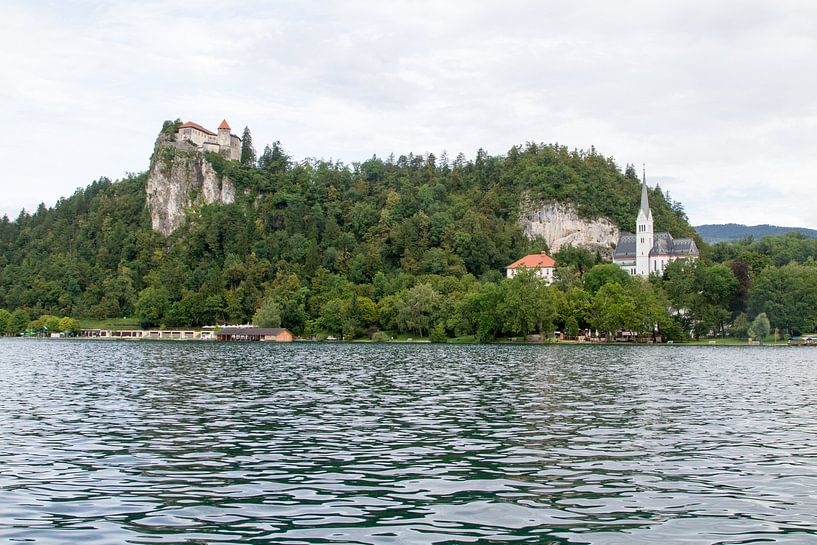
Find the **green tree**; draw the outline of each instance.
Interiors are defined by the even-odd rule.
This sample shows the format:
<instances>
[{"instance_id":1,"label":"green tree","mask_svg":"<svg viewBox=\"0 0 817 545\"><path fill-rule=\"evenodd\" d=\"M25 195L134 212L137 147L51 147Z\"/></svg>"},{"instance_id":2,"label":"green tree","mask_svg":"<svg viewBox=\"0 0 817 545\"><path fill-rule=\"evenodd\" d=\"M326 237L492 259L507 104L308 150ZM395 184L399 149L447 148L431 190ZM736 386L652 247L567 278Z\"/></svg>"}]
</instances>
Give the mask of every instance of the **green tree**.
<instances>
[{"instance_id":1,"label":"green tree","mask_svg":"<svg viewBox=\"0 0 817 545\"><path fill-rule=\"evenodd\" d=\"M814 331L817 320L817 265L790 263L780 268L769 266L756 275L749 293L749 314L765 313L773 327L785 330L790 334L810 333Z\"/></svg>"},{"instance_id":2,"label":"green tree","mask_svg":"<svg viewBox=\"0 0 817 545\"><path fill-rule=\"evenodd\" d=\"M398 324L402 330L414 332L421 336L429 331L431 325L435 320L440 303L440 297L430 284L424 283L411 288L398 303Z\"/></svg>"},{"instance_id":3,"label":"green tree","mask_svg":"<svg viewBox=\"0 0 817 545\"><path fill-rule=\"evenodd\" d=\"M569 337L577 337L579 333L579 327L578 322L575 316L571 315L566 318L565 322L564 329L565 334Z\"/></svg>"},{"instance_id":4,"label":"green tree","mask_svg":"<svg viewBox=\"0 0 817 545\"><path fill-rule=\"evenodd\" d=\"M161 324L170 306L169 295L168 290L163 287L149 286L140 292L135 308L135 312L140 321L142 327L154 327Z\"/></svg>"},{"instance_id":5,"label":"green tree","mask_svg":"<svg viewBox=\"0 0 817 545\"><path fill-rule=\"evenodd\" d=\"M458 322L462 324L462 328L457 334L473 334L478 342L485 342L493 340L503 327L503 318L498 310L503 296L502 290L498 285L491 282L487 282L481 285L478 291L467 293L457 305Z\"/></svg>"},{"instance_id":6,"label":"green tree","mask_svg":"<svg viewBox=\"0 0 817 545\"><path fill-rule=\"evenodd\" d=\"M0 335L10 332L9 328L12 316L11 313L4 309L0 309Z\"/></svg>"},{"instance_id":7,"label":"green tree","mask_svg":"<svg viewBox=\"0 0 817 545\"><path fill-rule=\"evenodd\" d=\"M569 244L561 247L559 251L553 256L559 267L568 266L576 270L581 279L585 272L598 263L597 256L586 249L573 246Z\"/></svg>"},{"instance_id":8,"label":"green tree","mask_svg":"<svg viewBox=\"0 0 817 545\"><path fill-rule=\"evenodd\" d=\"M593 297L590 316L591 325L599 331L604 332L609 341L612 335L619 331L638 331L642 329L643 322L637 310L637 302L630 292L617 282L611 282L600 287Z\"/></svg>"},{"instance_id":9,"label":"green tree","mask_svg":"<svg viewBox=\"0 0 817 545\"><path fill-rule=\"evenodd\" d=\"M504 279L500 285L502 294L499 306L497 310L500 316L503 330L515 335L525 336L535 329L539 320L538 300L536 302L537 286L541 281L532 272L527 271L516 275L511 279Z\"/></svg>"},{"instance_id":10,"label":"green tree","mask_svg":"<svg viewBox=\"0 0 817 545\"><path fill-rule=\"evenodd\" d=\"M60 331L74 335L79 333L80 329L78 321L70 317L64 317L59 320L59 329Z\"/></svg>"},{"instance_id":11,"label":"green tree","mask_svg":"<svg viewBox=\"0 0 817 545\"><path fill-rule=\"evenodd\" d=\"M344 324L343 301L342 299L331 299L325 303L321 309L321 315L320 320L323 328L332 333L338 334L342 333Z\"/></svg>"},{"instance_id":12,"label":"green tree","mask_svg":"<svg viewBox=\"0 0 817 545\"><path fill-rule=\"evenodd\" d=\"M738 338L746 338L751 324L748 323L748 319L746 313L741 313L734 319L729 329L730 334Z\"/></svg>"},{"instance_id":13,"label":"green tree","mask_svg":"<svg viewBox=\"0 0 817 545\"><path fill-rule=\"evenodd\" d=\"M240 164L248 166L254 166L256 161L256 152L253 146L250 130L246 125L242 134L242 140L240 156Z\"/></svg>"},{"instance_id":14,"label":"green tree","mask_svg":"<svg viewBox=\"0 0 817 545\"><path fill-rule=\"evenodd\" d=\"M686 323L686 328L694 331L696 338L714 331L725 336L726 324L731 320L731 311L739 286L737 278L729 267L719 264L710 264L702 260L694 261L674 261L667 266L661 285L666 292L673 306L682 312Z\"/></svg>"},{"instance_id":15,"label":"green tree","mask_svg":"<svg viewBox=\"0 0 817 545\"><path fill-rule=\"evenodd\" d=\"M444 325L439 321L435 326L431 328L429 336L432 343L444 343L447 341L447 337Z\"/></svg>"},{"instance_id":16,"label":"green tree","mask_svg":"<svg viewBox=\"0 0 817 545\"><path fill-rule=\"evenodd\" d=\"M759 313L753 321L748 332L751 336L757 338L762 343L765 338L770 334L770 323L765 313Z\"/></svg>"},{"instance_id":17,"label":"green tree","mask_svg":"<svg viewBox=\"0 0 817 545\"><path fill-rule=\"evenodd\" d=\"M543 280L532 272L526 271L503 281L501 285L502 296L497 310L501 317L504 330L515 335L527 335L533 331L543 334L548 331L552 332L555 315L555 309L549 289Z\"/></svg>"},{"instance_id":18,"label":"green tree","mask_svg":"<svg viewBox=\"0 0 817 545\"><path fill-rule=\"evenodd\" d=\"M739 287L738 281L731 269L724 265L716 264L702 269L702 277L698 283L701 288L699 294L700 300L698 306L702 320L709 323L724 336L726 327L731 318L731 308Z\"/></svg>"},{"instance_id":19,"label":"green tree","mask_svg":"<svg viewBox=\"0 0 817 545\"><path fill-rule=\"evenodd\" d=\"M281 314L280 309L276 301L271 297L266 297L256 312L253 317L253 324L259 327L279 327L281 324Z\"/></svg>"},{"instance_id":20,"label":"green tree","mask_svg":"<svg viewBox=\"0 0 817 545\"><path fill-rule=\"evenodd\" d=\"M600 264L593 267L583 275L584 288L593 296L603 286L607 284L614 283L622 286L626 286L630 284L632 279L627 272L617 265L613 264Z\"/></svg>"},{"instance_id":21,"label":"green tree","mask_svg":"<svg viewBox=\"0 0 817 545\"><path fill-rule=\"evenodd\" d=\"M50 333L58 333L62 331L60 327L60 318L56 316L50 315L45 315L40 318L43 324L43 329L48 331Z\"/></svg>"},{"instance_id":22,"label":"green tree","mask_svg":"<svg viewBox=\"0 0 817 545\"><path fill-rule=\"evenodd\" d=\"M371 298L364 296L360 296L356 298L356 311L358 320L363 327L369 327L375 325L378 320L378 309L376 303Z\"/></svg>"},{"instance_id":23,"label":"green tree","mask_svg":"<svg viewBox=\"0 0 817 545\"><path fill-rule=\"evenodd\" d=\"M297 275L293 274L288 274L284 271L279 271L267 290L267 298L272 298L280 308L281 323L286 327L299 334L302 332L307 319L306 304L309 293L308 287L302 285Z\"/></svg>"},{"instance_id":24,"label":"green tree","mask_svg":"<svg viewBox=\"0 0 817 545\"><path fill-rule=\"evenodd\" d=\"M16 309L11 315L8 326L8 334L17 335L25 331L28 325L31 320L29 315L24 309Z\"/></svg>"}]
</instances>

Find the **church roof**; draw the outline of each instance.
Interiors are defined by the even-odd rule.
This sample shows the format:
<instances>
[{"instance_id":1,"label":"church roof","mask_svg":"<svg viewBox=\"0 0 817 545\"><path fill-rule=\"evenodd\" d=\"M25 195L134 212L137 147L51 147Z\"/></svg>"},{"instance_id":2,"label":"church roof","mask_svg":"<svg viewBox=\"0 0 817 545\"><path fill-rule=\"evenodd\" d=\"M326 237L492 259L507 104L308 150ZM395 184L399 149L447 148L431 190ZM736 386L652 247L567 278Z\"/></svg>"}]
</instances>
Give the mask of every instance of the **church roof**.
<instances>
[{"instance_id":1,"label":"church roof","mask_svg":"<svg viewBox=\"0 0 817 545\"><path fill-rule=\"evenodd\" d=\"M555 267L555 260L546 254L543 253L539 254L531 254L526 256L507 266L508 269L521 268L550 268Z\"/></svg>"},{"instance_id":2,"label":"church roof","mask_svg":"<svg viewBox=\"0 0 817 545\"><path fill-rule=\"evenodd\" d=\"M646 217L651 217L651 210L649 206L648 197L648 189L647 189L645 173L644 172L642 180L642 186L640 207L639 214L643 214L645 218Z\"/></svg>"},{"instance_id":3,"label":"church roof","mask_svg":"<svg viewBox=\"0 0 817 545\"><path fill-rule=\"evenodd\" d=\"M223 119L223 120L219 126L218 125L218 129L225 129L229 130L230 128L229 124L226 121L226 119Z\"/></svg>"},{"instance_id":4,"label":"church roof","mask_svg":"<svg viewBox=\"0 0 817 545\"><path fill-rule=\"evenodd\" d=\"M179 126L179 129L186 128L193 128L200 131L212 136L216 136L216 133L214 133L200 125L196 123L192 122L186 122Z\"/></svg>"},{"instance_id":5,"label":"church roof","mask_svg":"<svg viewBox=\"0 0 817 545\"><path fill-rule=\"evenodd\" d=\"M636 237L634 234L626 232L622 232L619 237L613 257L615 259L619 259L636 258Z\"/></svg>"},{"instance_id":6,"label":"church roof","mask_svg":"<svg viewBox=\"0 0 817 545\"><path fill-rule=\"evenodd\" d=\"M673 244L673 249L674 255L698 255L699 253L697 246L693 238L681 238L679 239L674 239Z\"/></svg>"},{"instance_id":7,"label":"church roof","mask_svg":"<svg viewBox=\"0 0 817 545\"><path fill-rule=\"evenodd\" d=\"M650 252L650 256L688 256L692 255L697 256L699 252L694 240L690 238L684 238L674 239L670 233L666 232L659 232L654 234L654 239L653 246ZM637 254L636 251L636 234L623 232L620 236L613 257L615 259L635 259Z\"/></svg>"}]
</instances>

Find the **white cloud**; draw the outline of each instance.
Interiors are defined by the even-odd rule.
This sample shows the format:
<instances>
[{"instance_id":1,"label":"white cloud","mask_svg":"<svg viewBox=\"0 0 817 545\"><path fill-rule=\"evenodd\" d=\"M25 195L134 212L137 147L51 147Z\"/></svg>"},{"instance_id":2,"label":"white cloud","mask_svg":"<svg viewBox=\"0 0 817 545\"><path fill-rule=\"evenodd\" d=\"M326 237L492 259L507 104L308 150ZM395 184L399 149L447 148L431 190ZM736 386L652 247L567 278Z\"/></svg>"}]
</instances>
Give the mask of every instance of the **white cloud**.
<instances>
[{"instance_id":1,"label":"white cloud","mask_svg":"<svg viewBox=\"0 0 817 545\"><path fill-rule=\"evenodd\" d=\"M725 222L794 224L817 228L817 216L805 199L817 177L817 104L812 93L817 84L817 7L808 2L681 3L625 2L295 2L188 3L183 1L83 2L64 5L8 1L0 24L1 100L10 107L0 141L1 211L15 216L21 206L32 208L41 200L49 204L100 176L116 177L145 168L161 121L177 117L213 126L226 116L236 132L250 125L257 148L278 139L294 157L329 157L349 163L377 155L447 151L472 156L480 146L495 154L529 140L595 148L622 164L647 162L649 178L684 203L693 223Z\"/></svg>"}]
</instances>

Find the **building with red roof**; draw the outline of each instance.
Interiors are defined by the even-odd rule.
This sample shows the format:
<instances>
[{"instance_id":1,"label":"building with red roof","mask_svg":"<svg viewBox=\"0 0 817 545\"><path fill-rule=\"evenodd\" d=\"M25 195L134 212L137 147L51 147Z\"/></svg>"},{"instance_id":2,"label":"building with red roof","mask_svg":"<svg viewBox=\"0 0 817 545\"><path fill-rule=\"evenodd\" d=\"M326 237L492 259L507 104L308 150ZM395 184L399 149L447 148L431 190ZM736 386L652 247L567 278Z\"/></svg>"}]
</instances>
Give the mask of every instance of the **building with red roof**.
<instances>
[{"instance_id":1,"label":"building with red roof","mask_svg":"<svg viewBox=\"0 0 817 545\"><path fill-rule=\"evenodd\" d=\"M220 153L226 158L232 160L238 160L240 156L241 140L237 135L231 134L231 129L225 118L218 127L217 132L213 132L198 124L193 122L187 122L180 125L177 134L177 140L182 141L186 141L197 147L198 151L211 151Z\"/></svg>"},{"instance_id":2,"label":"building with red roof","mask_svg":"<svg viewBox=\"0 0 817 545\"><path fill-rule=\"evenodd\" d=\"M555 260L543 252L538 254L531 254L524 257L511 264L506 267L506 273L508 278L513 278L520 270L528 270L533 271L535 275L544 279L548 284L553 281L556 264Z\"/></svg>"}]
</instances>

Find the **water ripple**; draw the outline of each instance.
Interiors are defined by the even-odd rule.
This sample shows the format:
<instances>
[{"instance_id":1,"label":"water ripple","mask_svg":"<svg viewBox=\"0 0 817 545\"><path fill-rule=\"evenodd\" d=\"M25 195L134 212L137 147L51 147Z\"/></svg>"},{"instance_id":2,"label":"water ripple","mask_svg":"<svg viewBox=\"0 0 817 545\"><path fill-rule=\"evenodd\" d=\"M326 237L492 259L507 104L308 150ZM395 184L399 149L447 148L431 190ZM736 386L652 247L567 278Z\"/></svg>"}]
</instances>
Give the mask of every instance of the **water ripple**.
<instances>
[{"instance_id":1,"label":"water ripple","mask_svg":"<svg viewBox=\"0 0 817 545\"><path fill-rule=\"evenodd\" d=\"M371 544L494 543L684 544L817 543L817 413L817 351L805 349L677 347L278 345L80 341L44 342L0 339L0 540L12 543L263 544L330 543Z\"/></svg>"}]
</instances>

